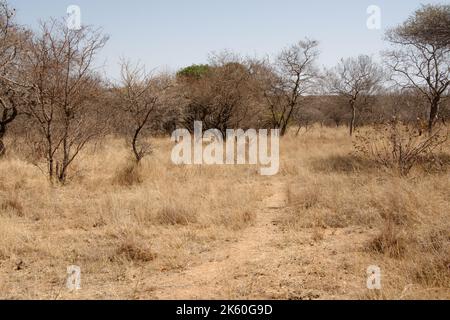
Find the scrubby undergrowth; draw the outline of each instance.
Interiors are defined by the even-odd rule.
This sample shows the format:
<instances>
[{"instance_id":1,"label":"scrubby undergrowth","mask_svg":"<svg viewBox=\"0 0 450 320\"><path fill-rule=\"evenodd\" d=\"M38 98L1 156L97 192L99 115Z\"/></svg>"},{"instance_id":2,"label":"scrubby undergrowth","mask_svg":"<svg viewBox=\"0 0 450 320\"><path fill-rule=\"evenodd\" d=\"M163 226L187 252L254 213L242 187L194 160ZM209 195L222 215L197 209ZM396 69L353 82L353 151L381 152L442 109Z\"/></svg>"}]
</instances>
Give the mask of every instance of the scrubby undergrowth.
<instances>
[{"instance_id":1,"label":"scrubby undergrowth","mask_svg":"<svg viewBox=\"0 0 450 320\"><path fill-rule=\"evenodd\" d=\"M279 239L274 245L277 254L266 259L280 260L279 277L272 283L254 283L251 292L276 292L283 287L290 293L271 296L287 298L448 298L450 283L450 191L448 163L430 170L425 164L414 167L407 177L355 155L345 128L333 129L317 127L300 136L288 135L282 139L280 173L273 177L261 177L253 166L175 166L170 161L171 144L168 139L154 139L155 152L136 167L130 167L126 145L122 141L110 138L100 147L87 148L74 170L72 180L66 186L51 186L38 168L22 160L20 153L11 153L0 161L0 298L73 298L64 288L66 267L73 264L82 266L84 288L76 297L89 298L152 298L151 291L141 290L143 279L170 275L217 258L223 249L238 242L255 223L263 199L271 195L270 185L275 181L286 185L288 205L276 213ZM383 272L383 290L376 294L365 289L365 269L372 264L379 265ZM449 158L450 152L447 144L440 152L443 159ZM260 274L271 273L262 266ZM290 278L282 278L283 272L291 274ZM336 276L336 271L345 275L342 279Z\"/></svg>"}]
</instances>

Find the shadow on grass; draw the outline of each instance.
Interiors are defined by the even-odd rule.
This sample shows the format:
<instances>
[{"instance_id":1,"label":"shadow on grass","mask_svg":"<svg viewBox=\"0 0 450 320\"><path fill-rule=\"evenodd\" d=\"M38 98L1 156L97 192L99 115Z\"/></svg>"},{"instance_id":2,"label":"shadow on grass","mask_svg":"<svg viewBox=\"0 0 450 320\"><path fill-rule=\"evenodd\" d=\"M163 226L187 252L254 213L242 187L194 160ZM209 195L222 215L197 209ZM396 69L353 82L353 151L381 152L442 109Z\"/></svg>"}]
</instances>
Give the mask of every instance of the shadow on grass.
<instances>
[{"instance_id":1,"label":"shadow on grass","mask_svg":"<svg viewBox=\"0 0 450 320\"><path fill-rule=\"evenodd\" d=\"M441 152L430 156L420 157L417 162L417 166L426 172L430 174L439 174L444 172L448 172L450 169L450 154L444 153Z\"/></svg>"},{"instance_id":2,"label":"shadow on grass","mask_svg":"<svg viewBox=\"0 0 450 320\"><path fill-rule=\"evenodd\" d=\"M396 166L388 167L384 166L374 160L368 159L352 154L348 154L346 155L334 155L324 158L314 158L310 160L310 164L313 170L317 172L324 172L329 173L333 172L338 173L345 173L345 174L362 172L369 173L379 172L381 170L392 170ZM450 154L444 153L440 153L432 155L424 156L417 159L414 166L421 171L430 174L441 174L450 171Z\"/></svg>"},{"instance_id":3,"label":"shadow on grass","mask_svg":"<svg viewBox=\"0 0 450 320\"><path fill-rule=\"evenodd\" d=\"M376 162L356 156L358 155L348 154L346 155L334 155L324 158L315 158L311 159L310 164L313 170L319 172L325 172L329 173L333 172L342 173L370 172L372 172L381 168Z\"/></svg>"}]
</instances>

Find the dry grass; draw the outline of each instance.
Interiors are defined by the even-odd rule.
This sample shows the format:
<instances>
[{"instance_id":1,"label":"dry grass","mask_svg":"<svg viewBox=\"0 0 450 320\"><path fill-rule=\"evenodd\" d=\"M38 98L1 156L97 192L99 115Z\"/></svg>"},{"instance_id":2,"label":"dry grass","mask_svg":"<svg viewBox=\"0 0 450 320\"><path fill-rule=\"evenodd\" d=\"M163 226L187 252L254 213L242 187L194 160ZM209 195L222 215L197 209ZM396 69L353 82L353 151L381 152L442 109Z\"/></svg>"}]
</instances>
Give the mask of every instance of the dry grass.
<instances>
[{"instance_id":1,"label":"dry grass","mask_svg":"<svg viewBox=\"0 0 450 320\"><path fill-rule=\"evenodd\" d=\"M339 131L332 134L329 129L315 130L300 142L288 139L283 145L290 150L297 150L289 156L299 161L289 161L289 172L295 179L290 180L288 213L282 222L297 234L310 228L313 240L320 241L323 237L320 229L330 229L336 234L340 229L349 236L345 237L349 251L359 247L358 252L354 257L354 266L368 260L367 265L374 264L380 265L384 273L385 287L380 295L361 291L356 297L393 299L404 298L449 298L450 281L450 178L446 161L449 151L448 144L444 147L435 170L429 170L430 162L423 162L414 169L408 178L400 177L397 172L379 166L374 162L356 157L352 152L350 140ZM308 150L307 155L303 154L303 150ZM353 255L348 252L347 258ZM355 231L359 236L352 235Z\"/></svg>"},{"instance_id":2,"label":"dry grass","mask_svg":"<svg viewBox=\"0 0 450 320\"><path fill-rule=\"evenodd\" d=\"M195 211L190 211L186 209L179 205L168 204L159 210L157 214L157 220L160 224L165 225L186 225L197 222L197 217Z\"/></svg>"},{"instance_id":3,"label":"dry grass","mask_svg":"<svg viewBox=\"0 0 450 320\"><path fill-rule=\"evenodd\" d=\"M112 183L122 186L127 186L129 187L143 182L142 170L139 164L131 160L122 168L117 169L117 173Z\"/></svg>"},{"instance_id":4,"label":"dry grass","mask_svg":"<svg viewBox=\"0 0 450 320\"><path fill-rule=\"evenodd\" d=\"M262 200L271 195L273 181L286 185L288 203L286 208L273 211L276 234L267 234L268 248L259 247L260 262L243 261L220 272L221 279L215 279L214 287L228 297L251 298L383 298L388 299L411 298L450 298L450 186L447 161L439 161L439 166L416 166L407 178L352 154L352 144L345 129L317 128L299 137L287 136L281 142L281 160L279 176L262 178L254 166L175 166L170 161L171 143L166 139L153 139L155 152L137 167L130 166L127 149L122 140L109 137L106 142L86 150L71 172L73 178L66 187L54 187L49 185L39 169L23 160L19 153L11 151L7 158L0 160L0 298L155 298L179 271L187 271L213 261L226 261L225 249L238 245L243 238L252 238L247 233L260 219ZM365 269L372 264L381 266L383 274L383 291L376 294L365 289ZM67 265L81 265L83 289L74 296L64 289ZM186 291L185 297L194 296L192 292L202 293L200 286ZM441 159L449 159L448 145L441 152ZM177 288L167 288L169 294Z\"/></svg>"},{"instance_id":5,"label":"dry grass","mask_svg":"<svg viewBox=\"0 0 450 320\"><path fill-rule=\"evenodd\" d=\"M127 238L123 239L116 251L114 255L111 256L111 260L118 258L124 258L128 261L148 262L153 260L158 256L154 253L153 253L148 243L143 242L141 243L132 236L130 234Z\"/></svg>"}]
</instances>

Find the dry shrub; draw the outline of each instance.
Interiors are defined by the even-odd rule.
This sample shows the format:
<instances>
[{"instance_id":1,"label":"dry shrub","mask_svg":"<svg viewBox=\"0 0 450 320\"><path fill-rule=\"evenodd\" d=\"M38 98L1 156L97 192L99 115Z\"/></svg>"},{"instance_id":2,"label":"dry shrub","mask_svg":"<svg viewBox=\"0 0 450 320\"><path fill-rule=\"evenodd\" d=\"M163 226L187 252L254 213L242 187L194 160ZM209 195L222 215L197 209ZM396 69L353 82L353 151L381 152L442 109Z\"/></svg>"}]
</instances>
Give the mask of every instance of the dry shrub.
<instances>
[{"instance_id":1,"label":"dry shrub","mask_svg":"<svg viewBox=\"0 0 450 320\"><path fill-rule=\"evenodd\" d=\"M447 154L442 152L437 153L429 155L422 157L418 160L418 164L422 167L425 172L431 174L437 174L444 173L448 171L450 167L450 155Z\"/></svg>"},{"instance_id":2,"label":"dry shrub","mask_svg":"<svg viewBox=\"0 0 450 320\"><path fill-rule=\"evenodd\" d=\"M408 175L414 165L421 161L429 161L434 158L434 151L445 143L448 138L448 131L441 127L437 127L432 134L428 135L424 133L414 125L403 123L395 119L386 124L381 124L370 127L363 128L358 130L353 143L357 154L365 157L385 167L394 169L398 171L400 175L404 176Z\"/></svg>"},{"instance_id":3,"label":"dry shrub","mask_svg":"<svg viewBox=\"0 0 450 320\"><path fill-rule=\"evenodd\" d=\"M395 225L402 226L409 225L417 220L417 211L423 204L417 191L413 189L408 185L399 181L397 182L390 182L385 184L379 190L375 190L369 199L369 205L374 208L383 220L391 222Z\"/></svg>"},{"instance_id":4,"label":"dry shrub","mask_svg":"<svg viewBox=\"0 0 450 320\"><path fill-rule=\"evenodd\" d=\"M238 230L243 229L247 227L254 222L256 218L256 214L247 210L242 211L236 210L238 211L233 211L230 215L230 222L228 226L229 227L234 230Z\"/></svg>"},{"instance_id":5,"label":"dry shrub","mask_svg":"<svg viewBox=\"0 0 450 320\"><path fill-rule=\"evenodd\" d=\"M406 251L407 247L407 240L402 230L391 221L393 220L386 220L382 229L378 235L373 239L369 242L368 246L369 250L374 251L378 253L385 254L392 258L399 258L403 257Z\"/></svg>"},{"instance_id":6,"label":"dry shrub","mask_svg":"<svg viewBox=\"0 0 450 320\"><path fill-rule=\"evenodd\" d=\"M289 186L288 191L288 198L289 206L303 209L308 210L319 205L321 193L321 189L319 185L315 183L311 183L304 187L294 186Z\"/></svg>"},{"instance_id":7,"label":"dry shrub","mask_svg":"<svg viewBox=\"0 0 450 320\"><path fill-rule=\"evenodd\" d=\"M158 212L156 217L159 224L166 225L186 225L197 222L197 214L193 210L189 210L178 205L174 204L169 204L162 207Z\"/></svg>"},{"instance_id":8,"label":"dry shrub","mask_svg":"<svg viewBox=\"0 0 450 320\"><path fill-rule=\"evenodd\" d=\"M215 215L212 222L217 225L224 226L229 229L236 231L244 229L250 225L255 221L256 217L256 213L249 210L240 210L234 209L236 210L222 212Z\"/></svg>"},{"instance_id":9,"label":"dry shrub","mask_svg":"<svg viewBox=\"0 0 450 320\"><path fill-rule=\"evenodd\" d=\"M8 199L1 202L0 203L0 210L4 211L11 212L15 213L16 216L23 217L24 215L24 210L22 205L19 201L18 199Z\"/></svg>"},{"instance_id":10,"label":"dry shrub","mask_svg":"<svg viewBox=\"0 0 450 320\"><path fill-rule=\"evenodd\" d=\"M411 271L414 277L415 281L423 285L431 287L450 287L450 257L449 259L450 252L448 252L447 255L423 255L417 256L415 260L411 264Z\"/></svg>"},{"instance_id":11,"label":"dry shrub","mask_svg":"<svg viewBox=\"0 0 450 320\"><path fill-rule=\"evenodd\" d=\"M143 181L142 175L141 168L139 164L135 162L130 162L132 163L129 163L124 167L120 169L119 170L116 174L114 178L114 183L121 186L132 186L137 184L141 184Z\"/></svg>"},{"instance_id":12,"label":"dry shrub","mask_svg":"<svg viewBox=\"0 0 450 320\"><path fill-rule=\"evenodd\" d=\"M114 256L110 257L113 261L117 258L124 258L128 261L143 262L148 262L153 260L158 256L151 249L149 245L136 240L134 237L126 237L117 249Z\"/></svg>"},{"instance_id":13,"label":"dry shrub","mask_svg":"<svg viewBox=\"0 0 450 320\"><path fill-rule=\"evenodd\" d=\"M444 227L435 227L421 235L416 235L417 239L415 248L413 248L413 253L414 259L412 260L410 269L416 282L429 286L450 286L450 232L445 225Z\"/></svg>"},{"instance_id":14,"label":"dry shrub","mask_svg":"<svg viewBox=\"0 0 450 320\"><path fill-rule=\"evenodd\" d=\"M410 271L411 271L416 282L426 286L433 287L450 287L450 262L449 253L448 252L446 256L441 254L440 256L434 255L430 256L430 255L417 256L415 260L411 264Z\"/></svg>"}]
</instances>

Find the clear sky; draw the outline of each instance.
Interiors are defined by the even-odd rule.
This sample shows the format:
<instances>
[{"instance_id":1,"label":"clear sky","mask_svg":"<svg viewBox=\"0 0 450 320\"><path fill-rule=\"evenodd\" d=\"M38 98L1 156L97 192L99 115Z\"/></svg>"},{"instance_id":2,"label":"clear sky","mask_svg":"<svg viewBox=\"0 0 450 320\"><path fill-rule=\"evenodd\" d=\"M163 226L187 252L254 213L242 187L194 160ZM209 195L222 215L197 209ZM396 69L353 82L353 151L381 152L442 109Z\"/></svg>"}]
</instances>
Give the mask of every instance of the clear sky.
<instances>
[{"instance_id":1,"label":"clear sky","mask_svg":"<svg viewBox=\"0 0 450 320\"><path fill-rule=\"evenodd\" d=\"M439 3L444 1L420 0L276 0L142 0L41 0L37 1L25 0L9 0L10 4L18 10L18 21L35 29L39 19L45 19L49 17L64 17L68 5L79 5L82 13L82 23L102 27L111 38L99 57L104 67L105 73L114 78L118 76L118 59L123 57L141 61L150 69L156 68L174 71L181 67L196 63L205 63L209 52L227 49L237 52L245 56L257 56L274 55L284 47L306 37L319 40L321 53L320 65L331 66L341 58L363 53L377 55L385 46L382 39L384 30L405 20L420 4ZM369 16L366 11L369 5L378 5L381 10L381 30L369 30L365 24Z\"/></svg>"}]
</instances>

